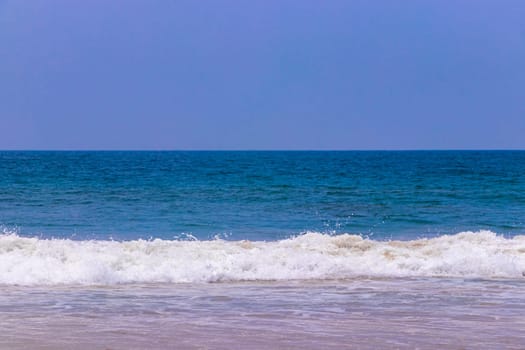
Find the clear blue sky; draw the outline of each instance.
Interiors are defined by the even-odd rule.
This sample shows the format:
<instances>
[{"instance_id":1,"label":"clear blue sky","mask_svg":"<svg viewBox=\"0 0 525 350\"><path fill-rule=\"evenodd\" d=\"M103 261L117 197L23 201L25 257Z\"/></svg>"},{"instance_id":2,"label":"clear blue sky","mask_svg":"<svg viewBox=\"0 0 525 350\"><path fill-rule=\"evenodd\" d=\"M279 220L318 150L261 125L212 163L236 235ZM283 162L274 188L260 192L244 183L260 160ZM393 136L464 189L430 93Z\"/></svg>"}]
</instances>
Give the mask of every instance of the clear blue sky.
<instances>
[{"instance_id":1,"label":"clear blue sky","mask_svg":"<svg viewBox=\"0 0 525 350\"><path fill-rule=\"evenodd\" d=\"M525 148L525 1L442 0L426 1L337 0L185 1L114 1L100 0L78 1L0 1L0 149L478 149Z\"/></svg>"}]
</instances>

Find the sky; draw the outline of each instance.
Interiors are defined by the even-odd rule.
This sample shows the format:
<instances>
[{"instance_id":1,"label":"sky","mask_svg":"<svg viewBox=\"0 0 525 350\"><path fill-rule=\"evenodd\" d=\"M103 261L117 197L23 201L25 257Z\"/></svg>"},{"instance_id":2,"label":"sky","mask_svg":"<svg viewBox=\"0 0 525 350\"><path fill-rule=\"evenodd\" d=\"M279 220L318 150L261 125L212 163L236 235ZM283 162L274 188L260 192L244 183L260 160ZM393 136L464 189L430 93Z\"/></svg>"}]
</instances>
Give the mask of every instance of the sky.
<instances>
[{"instance_id":1,"label":"sky","mask_svg":"<svg viewBox=\"0 0 525 350\"><path fill-rule=\"evenodd\" d=\"M0 149L54 149L58 150L141 149L175 150L298 149L525 149L525 1L461 0L342 0L304 0L202 1L156 0L22 1L0 0Z\"/></svg>"}]
</instances>

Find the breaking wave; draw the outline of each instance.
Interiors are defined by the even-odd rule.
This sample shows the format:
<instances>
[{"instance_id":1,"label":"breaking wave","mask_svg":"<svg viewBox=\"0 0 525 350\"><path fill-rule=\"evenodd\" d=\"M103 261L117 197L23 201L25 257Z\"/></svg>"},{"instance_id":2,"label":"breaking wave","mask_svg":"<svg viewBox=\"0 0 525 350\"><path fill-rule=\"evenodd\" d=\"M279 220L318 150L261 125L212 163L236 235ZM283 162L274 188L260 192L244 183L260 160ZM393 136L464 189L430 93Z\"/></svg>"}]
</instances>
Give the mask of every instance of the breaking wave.
<instances>
[{"instance_id":1,"label":"breaking wave","mask_svg":"<svg viewBox=\"0 0 525 350\"><path fill-rule=\"evenodd\" d=\"M231 281L252 281L314 279L344 279L362 276L381 277L436 276L494 278L522 278L525 270L525 236L506 238L489 231L475 232L465 232L433 238L407 241L375 241L356 235L346 234L335 236L311 232L292 238L273 242L255 241L226 241L222 240L200 241L143 240L125 241L77 241L65 239L49 239L29 238L10 233L0 235L0 285L47 285L68 284L109 285L123 283L189 283Z\"/></svg>"}]
</instances>

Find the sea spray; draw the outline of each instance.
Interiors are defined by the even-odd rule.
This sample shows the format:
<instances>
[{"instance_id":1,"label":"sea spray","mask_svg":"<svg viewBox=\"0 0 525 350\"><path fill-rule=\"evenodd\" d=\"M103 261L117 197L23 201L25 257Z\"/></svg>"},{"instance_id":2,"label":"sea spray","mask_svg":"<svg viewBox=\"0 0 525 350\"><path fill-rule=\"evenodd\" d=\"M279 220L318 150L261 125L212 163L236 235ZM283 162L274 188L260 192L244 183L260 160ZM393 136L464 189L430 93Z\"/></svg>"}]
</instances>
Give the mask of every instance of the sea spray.
<instances>
[{"instance_id":1,"label":"sea spray","mask_svg":"<svg viewBox=\"0 0 525 350\"><path fill-rule=\"evenodd\" d=\"M193 283L228 281L255 281L317 279L345 279L363 276L379 277L436 276L494 278L521 278L525 267L525 236L519 235L512 238L506 238L489 231L465 232L433 238L404 241L377 241L350 234L330 235L312 232L280 241L227 241L218 239L206 241L152 240L111 241L27 238L14 234L0 234L0 285L55 285L59 284L106 285L125 283Z\"/></svg>"}]
</instances>

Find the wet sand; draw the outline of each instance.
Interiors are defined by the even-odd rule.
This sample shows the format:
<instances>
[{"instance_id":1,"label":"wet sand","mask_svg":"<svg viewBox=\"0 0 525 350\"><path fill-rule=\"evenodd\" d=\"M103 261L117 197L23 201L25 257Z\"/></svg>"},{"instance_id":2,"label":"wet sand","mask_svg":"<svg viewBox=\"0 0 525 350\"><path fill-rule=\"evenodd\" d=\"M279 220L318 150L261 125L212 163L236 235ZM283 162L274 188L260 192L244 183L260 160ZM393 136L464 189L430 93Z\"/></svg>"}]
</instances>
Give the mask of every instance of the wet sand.
<instances>
[{"instance_id":1,"label":"wet sand","mask_svg":"<svg viewBox=\"0 0 525 350\"><path fill-rule=\"evenodd\" d=\"M193 284L129 285L97 287L24 287L0 286L0 349L302 349L438 349L523 349L525 342L525 280L479 280L422 278L416 279L360 279L340 281Z\"/></svg>"}]
</instances>

